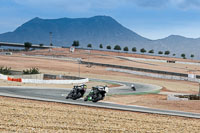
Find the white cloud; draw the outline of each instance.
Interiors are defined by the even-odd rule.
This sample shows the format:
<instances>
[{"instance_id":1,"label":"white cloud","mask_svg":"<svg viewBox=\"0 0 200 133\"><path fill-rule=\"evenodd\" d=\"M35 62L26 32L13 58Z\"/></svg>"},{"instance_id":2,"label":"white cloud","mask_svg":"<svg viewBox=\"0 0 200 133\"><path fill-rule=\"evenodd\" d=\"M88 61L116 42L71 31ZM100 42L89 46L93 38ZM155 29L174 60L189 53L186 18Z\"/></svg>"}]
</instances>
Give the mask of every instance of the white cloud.
<instances>
[{"instance_id":1,"label":"white cloud","mask_svg":"<svg viewBox=\"0 0 200 133\"><path fill-rule=\"evenodd\" d=\"M83 11L87 11L93 9L110 9L117 8L123 6L136 6L144 8L160 8L169 7L171 6L176 7L180 9L191 9L196 8L194 9L200 8L200 0L11 0L20 5L22 5L37 8L54 8L58 9L59 8L63 10L76 12Z\"/></svg>"},{"instance_id":2,"label":"white cloud","mask_svg":"<svg viewBox=\"0 0 200 133\"><path fill-rule=\"evenodd\" d=\"M187 9L200 9L200 0L170 0L171 4L172 4L180 8Z\"/></svg>"},{"instance_id":3,"label":"white cloud","mask_svg":"<svg viewBox=\"0 0 200 133\"><path fill-rule=\"evenodd\" d=\"M128 0L14 0L14 2L20 5L37 8L54 8L58 10L58 9L62 9L63 10L77 12L82 11L86 11L92 9L104 9L115 8L121 5L121 4L126 2Z\"/></svg>"}]
</instances>

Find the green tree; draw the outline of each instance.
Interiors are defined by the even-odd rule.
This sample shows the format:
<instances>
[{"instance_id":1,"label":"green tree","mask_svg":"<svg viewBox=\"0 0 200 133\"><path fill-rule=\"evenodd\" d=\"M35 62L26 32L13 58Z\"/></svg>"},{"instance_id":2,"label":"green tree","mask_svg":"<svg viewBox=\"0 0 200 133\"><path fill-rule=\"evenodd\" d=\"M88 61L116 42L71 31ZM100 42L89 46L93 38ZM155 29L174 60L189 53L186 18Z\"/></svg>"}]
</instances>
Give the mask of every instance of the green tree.
<instances>
[{"instance_id":1,"label":"green tree","mask_svg":"<svg viewBox=\"0 0 200 133\"><path fill-rule=\"evenodd\" d=\"M33 43L27 42L25 42L24 45L26 51L27 51L31 48L32 44Z\"/></svg>"},{"instance_id":2,"label":"green tree","mask_svg":"<svg viewBox=\"0 0 200 133\"><path fill-rule=\"evenodd\" d=\"M102 43L101 45L100 43L99 48L101 48L102 50L103 46Z\"/></svg>"},{"instance_id":3,"label":"green tree","mask_svg":"<svg viewBox=\"0 0 200 133\"><path fill-rule=\"evenodd\" d=\"M181 57L184 59L186 59L186 55L184 54L185 53L181 54Z\"/></svg>"},{"instance_id":4,"label":"green tree","mask_svg":"<svg viewBox=\"0 0 200 133\"><path fill-rule=\"evenodd\" d=\"M143 48L141 49L140 50L141 53L145 53L147 51Z\"/></svg>"},{"instance_id":5,"label":"green tree","mask_svg":"<svg viewBox=\"0 0 200 133\"><path fill-rule=\"evenodd\" d=\"M170 51L164 51L166 52L163 54L168 55L170 54Z\"/></svg>"},{"instance_id":6,"label":"green tree","mask_svg":"<svg viewBox=\"0 0 200 133\"><path fill-rule=\"evenodd\" d=\"M133 47L132 50L132 52L137 52L137 51L136 47Z\"/></svg>"},{"instance_id":7,"label":"green tree","mask_svg":"<svg viewBox=\"0 0 200 133\"><path fill-rule=\"evenodd\" d=\"M76 47L80 47L78 46L80 45L78 40L74 40L72 46Z\"/></svg>"},{"instance_id":8,"label":"green tree","mask_svg":"<svg viewBox=\"0 0 200 133\"><path fill-rule=\"evenodd\" d=\"M173 54L173 56L176 56L176 54Z\"/></svg>"},{"instance_id":9,"label":"green tree","mask_svg":"<svg viewBox=\"0 0 200 133\"><path fill-rule=\"evenodd\" d=\"M192 60L194 58L194 54L191 54L190 58L191 56Z\"/></svg>"},{"instance_id":10,"label":"green tree","mask_svg":"<svg viewBox=\"0 0 200 133\"><path fill-rule=\"evenodd\" d=\"M92 48L92 44L88 44L87 46L88 48Z\"/></svg>"},{"instance_id":11,"label":"green tree","mask_svg":"<svg viewBox=\"0 0 200 133\"><path fill-rule=\"evenodd\" d=\"M45 45L43 44L39 44L40 47L43 47Z\"/></svg>"},{"instance_id":12,"label":"green tree","mask_svg":"<svg viewBox=\"0 0 200 133\"><path fill-rule=\"evenodd\" d=\"M124 51L128 52L129 50L127 46L123 48L123 52Z\"/></svg>"},{"instance_id":13,"label":"green tree","mask_svg":"<svg viewBox=\"0 0 200 133\"><path fill-rule=\"evenodd\" d=\"M159 51L158 54L163 54L163 52L161 51Z\"/></svg>"},{"instance_id":14,"label":"green tree","mask_svg":"<svg viewBox=\"0 0 200 133\"><path fill-rule=\"evenodd\" d=\"M117 51L121 50L121 47L119 45L115 45L114 50L119 50Z\"/></svg>"},{"instance_id":15,"label":"green tree","mask_svg":"<svg viewBox=\"0 0 200 133\"><path fill-rule=\"evenodd\" d=\"M111 46L109 44L106 48L110 50L111 48Z\"/></svg>"},{"instance_id":16,"label":"green tree","mask_svg":"<svg viewBox=\"0 0 200 133\"><path fill-rule=\"evenodd\" d=\"M154 52L153 48L152 50L149 50L148 54L149 53L153 54Z\"/></svg>"}]
</instances>

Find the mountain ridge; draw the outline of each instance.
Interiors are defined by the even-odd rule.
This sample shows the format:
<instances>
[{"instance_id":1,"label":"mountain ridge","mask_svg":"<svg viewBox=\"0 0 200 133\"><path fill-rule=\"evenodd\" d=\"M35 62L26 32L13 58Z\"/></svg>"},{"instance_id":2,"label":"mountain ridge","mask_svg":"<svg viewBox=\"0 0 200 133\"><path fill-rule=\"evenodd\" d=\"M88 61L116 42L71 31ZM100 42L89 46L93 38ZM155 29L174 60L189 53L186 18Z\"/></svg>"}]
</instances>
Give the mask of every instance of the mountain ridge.
<instances>
[{"instance_id":1,"label":"mountain ridge","mask_svg":"<svg viewBox=\"0 0 200 133\"><path fill-rule=\"evenodd\" d=\"M48 19L44 19L37 17L30 20L18 27L12 32L7 32L0 35L0 41L9 42L23 43L28 41L37 44L43 43L44 44L50 44L50 32L52 32L52 41L54 45L59 46L70 46L74 40L79 40L81 47L87 47L87 44L91 43L94 48L98 48L99 44L103 44L105 50L105 46L110 45L113 49L114 45L119 45L122 47L128 46L131 51L131 47L137 47L138 49L143 48L148 50L153 49L156 51L163 50L169 50L175 53L175 52L179 54L183 53L190 54L188 53L194 54L200 46L200 38L188 38L183 36L177 35L171 35L167 37L155 40L148 39L125 27L114 19L109 16L98 15L100 16L96 16L87 18L70 18Z\"/></svg>"}]
</instances>

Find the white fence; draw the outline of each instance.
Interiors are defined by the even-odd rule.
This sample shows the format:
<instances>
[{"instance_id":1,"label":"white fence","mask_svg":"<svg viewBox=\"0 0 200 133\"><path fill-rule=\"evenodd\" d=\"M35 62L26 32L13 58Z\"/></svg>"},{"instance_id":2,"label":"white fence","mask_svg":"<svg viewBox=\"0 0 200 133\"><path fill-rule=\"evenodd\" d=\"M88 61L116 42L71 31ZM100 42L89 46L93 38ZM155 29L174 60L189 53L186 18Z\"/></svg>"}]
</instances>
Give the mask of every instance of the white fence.
<instances>
[{"instance_id":1,"label":"white fence","mask_svg":"<svg viewBox=\"0 0 200 133\"><path fill-rule=\"evenodd\" d=\"M76 84L89 82L89 79L88 78L76 80L49 80L35 79L25 79L21 78L23 79L19 78L22 79L18 81L25 83L43 84ZM0 79L4 80L8 80L8 77L8 76L1 74L0 75ZM10 78L12 79L12 76L9 77ZM10 81L12 81L11 79Z\"/></svg>"},{"instance_id":2,"label":"white fence","mask_svg":"<svg viewBox=\"0 0 200 133\"><path fill-rule=\"evenodd\" d=\"M76 80L44 80L30 79L22 79L23 84L24 83L28 83L41 84L72 84L85 83L89 81L89 80L87 77L86 79Z\"/></svg>"},{"instance_id":3,"label":"white fence","mask_svg":"<svg viewBox=\"0 0 200 133\"><path fill-rule=\"evenodd\" d=\"M0 75L0 79L7 80L8 76L1 74Z\"/></svg>"}]
</instances>

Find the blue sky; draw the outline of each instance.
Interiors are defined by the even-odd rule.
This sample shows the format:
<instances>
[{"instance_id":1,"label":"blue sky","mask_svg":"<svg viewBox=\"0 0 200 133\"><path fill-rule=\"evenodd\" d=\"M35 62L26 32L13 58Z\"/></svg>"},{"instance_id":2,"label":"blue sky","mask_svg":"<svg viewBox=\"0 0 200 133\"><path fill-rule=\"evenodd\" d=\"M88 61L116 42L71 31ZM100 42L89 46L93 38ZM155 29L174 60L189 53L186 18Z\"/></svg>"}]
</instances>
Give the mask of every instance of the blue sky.
<instances>
[{"instance_id":1,"label":"blue sky","mask_svg":"<svg viewBox=\"0 0 200 133\"><path fill-rule=\"evenodd\" d=\"M135 32L145 37L152 39L158 39L166 37L172 34L177 35L181 35L187 37L196 38L200 37L200 0L0 0L0 33L16 30L15 29L19 26L25 22L35 17L45 18L52 19L65 17L74 18L87 17L91 17L97 15L105 15L110 16L117 20L121 24Z\"/></svg>"}]
</instances>

